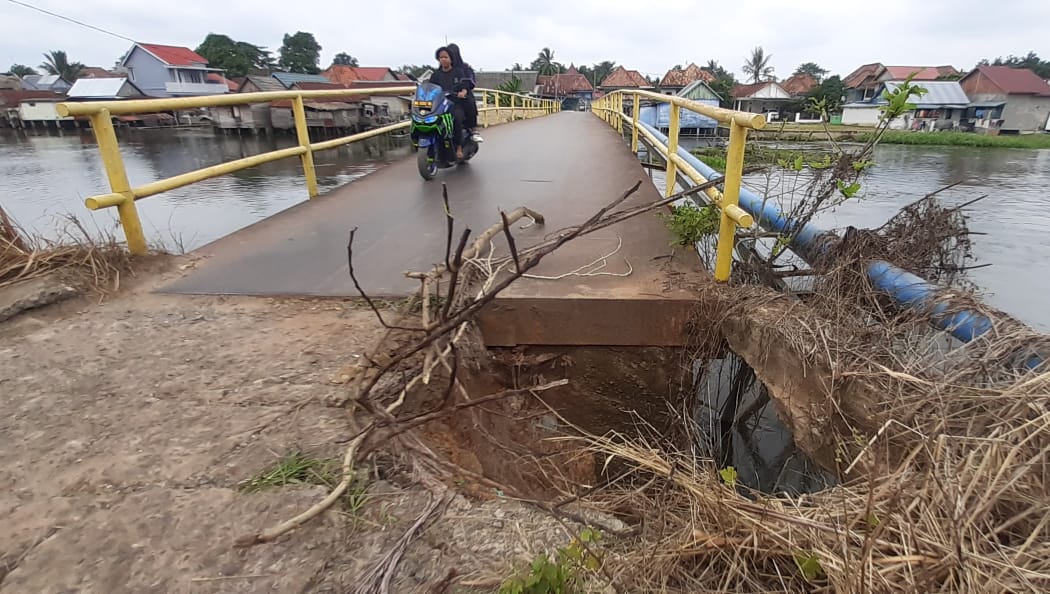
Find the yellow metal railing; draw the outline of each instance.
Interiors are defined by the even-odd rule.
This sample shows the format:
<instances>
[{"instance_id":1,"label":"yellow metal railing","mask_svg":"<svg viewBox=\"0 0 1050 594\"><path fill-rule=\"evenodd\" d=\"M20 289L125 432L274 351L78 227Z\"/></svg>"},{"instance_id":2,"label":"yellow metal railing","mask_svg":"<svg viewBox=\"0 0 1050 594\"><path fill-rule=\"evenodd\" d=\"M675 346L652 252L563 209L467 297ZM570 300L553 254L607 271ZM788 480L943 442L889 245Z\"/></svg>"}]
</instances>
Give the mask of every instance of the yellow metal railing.
<instances>
[{"instance_id":1,"label":"yellow metal railing","mask_svg":"<svg viewBox=\"0 0 1050 594\"><path fill-rule=\"evenodd\" d=\"M116 206L130 253L138 255L147 254L148 246L136 206L136 200L212 178L281 159L299 156L302 162L309 198L315 198L319 193L312 152L330 149L410 127L410 120L335 139L314 143L310 142L304 99L333 99L357 96L402 95L415 93L415 85L402 87L314 91L285 91L158 99L63 103L56 105L60 116L89 116L112 192L86 198L85 205L92 210ZM298 146L268 152L192 171L135 187L130 186L112 120L114 115L173 111L206 107L234 106L278 101L291 99ZM488 89L475 89L486 97L489 93L510 95L513 108L502 110L513 120L547 115L558 110L555 102ZM501 123L501 109L484 106L478 112L496 110L495 123ZM485 127L491 124L486 117Z\"/></svg>"},{"instance_id":2,"label":"yellow metal railing","mask_svg":"<svg viewBox=\"0 0 1050 594\"><path fill-rule=\"evenodd\" d=\"M631 127L631 150L637 153L641 135L665 160L667 165L665 196L674 195L677 176L679 172L698 184L707 183L707 179L678 154L681 108L709 117L729 126L730 134L722 192L713 187L706 189L705 194L721 212L714 277L720 281L728 281L731 270L736 227L751 227L754 222L752 216L738 206L747 133L748 129L762 129L766 123L764 116L711 106L679 97L638 90L634 91L616 91L592 103L592 111L622 134L625 124ZM671 104L667 145L639 124L640 107L642 100ZM631 115L624 112L625 95L631 98Z\"/></svg>"}]
</instances>

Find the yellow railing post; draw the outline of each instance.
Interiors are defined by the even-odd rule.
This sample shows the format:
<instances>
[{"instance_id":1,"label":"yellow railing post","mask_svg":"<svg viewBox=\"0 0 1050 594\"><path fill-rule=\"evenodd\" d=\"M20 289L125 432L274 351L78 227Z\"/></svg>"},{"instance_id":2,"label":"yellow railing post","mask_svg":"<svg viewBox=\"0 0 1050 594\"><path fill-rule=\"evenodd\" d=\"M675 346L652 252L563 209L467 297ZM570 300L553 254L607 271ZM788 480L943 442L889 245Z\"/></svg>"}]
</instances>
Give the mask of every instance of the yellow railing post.
<instances>
[{"instance_id":1,"label":"yellow railing post","mask_svg":"<svg viewBox=\"0 0 1050 594\"><path fill-rule=\"evenodd\" d=\"M670 117L668 135L668 157L666 165L665 186L665 196L669 197L675 193L677 178L677 166L672 155L677 155L680 126L680 110L677 106L672 104L670 106Z\"/></svg>"},{"instance_id":2,"label":"yellow railing post","mask_svg":"<svg viewBox=\"0 0 1050 594\"><path fill-rule=\"evenodd\" d=\"M309 197L314 198L319 194L314 164L312 154L303 98L300 94L293 99L293 108L295 124L297 136L300 146L307 150L301 156Z\"/></svg>"},{"instance_id":3,"label":"yellow railing post","mask_svg":"<svg viewBox=\"0 0 1050 594\"><path fill-rule=\"evenodd\" d=\"M517 116L516 110L517 106L517 96L511 93L511 110L510 121L514 121Z\"/></svg>"},{"instance_id":4,"label":"yellow railing post","mask_svg":"<svg viewBox=\"0 0 1050 594\"><path fill-rule=\"evenodd\" d=\"M482 124L483 128L488 128L489 112L487 111L488 105L488 93L483 91L482 96L482 108L481 113L484 114L482 120Z\"/></svg>"},{"instance_id":5,"label":"yellow railing post","mask_svg":"<svg viewBox=\"0 0 1050 594\"><path fill-rule=\"evenodd\" d=\"M720 222L717 249L715 271L715 280L723 282L728 281L730 276L735 239L736 223L726 212L733 208L738 208L747 133L747 128L738 124L734 119L729 122L730 130L729 144L727 152L724 188L722 197Z\"/></svg>"},{"instance_id":6,"label":"yellow railing post","mask_svg":"<svg viewBox=\"0 0 1050 594\"><path fill-rule=\"evenodd\" d=\"M623 132L623 124L624 114L623 107L624 103L623 99L625 94L621 92L617 94L616 108L617 110L617 130L622 136Z\"/></svg>"},{"instance_id":7,"label":"yellow railing post","mask_svg":"<svg viewBox=\"0 0 1050 594\"><path fill-rule=\"evenodd\" d=\"M639 96L636 92L633 96L632 115L632 141L631 145L633 153L637 154L639 149L639 128L640 106L640 100Z\"/></svg>"},{"instance_id":8,"label":"yellow railing post","mask_svg":"<svg viewBox=\"0 0 1050 594\"><path fill-rule=\"evenodd\" d=\"M134 255L144 255L148 253L148 247L122 158L109 110L104 109L90 115L91 122L112 193L120 194L123 198L117 205L120 220L130 253Z\"/></svg>"}]
</instances>

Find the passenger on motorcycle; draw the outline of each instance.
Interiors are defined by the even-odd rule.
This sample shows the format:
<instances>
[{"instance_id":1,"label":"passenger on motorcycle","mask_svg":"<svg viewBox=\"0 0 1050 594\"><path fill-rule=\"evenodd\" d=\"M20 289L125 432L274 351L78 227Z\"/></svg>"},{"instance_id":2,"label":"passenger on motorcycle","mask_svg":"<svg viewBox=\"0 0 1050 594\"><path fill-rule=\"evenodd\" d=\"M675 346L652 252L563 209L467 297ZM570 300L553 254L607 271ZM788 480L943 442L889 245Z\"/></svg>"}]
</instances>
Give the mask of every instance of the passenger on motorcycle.
<instances>
[{"instance_id":1,"label":"passenger on motorcycle","mask_svg":"<svg viewBox=\"0 0 1050 594\"><path fill-rule=\"evenodd\" d=\"M484 141L476 129L478 125L478 112L476 103L471 95L468 100L463 101L465 117L465 127L470 131L472 140L476 143L480 143ZM452 60L453 67L462 67L474 85L476 86L476 81L475 74L471 66L463 60L458 45L452 42L446 46Z\"/></svg>"},{"instance_id":2,"label":"passenger on motorcycle","mask_svg":"<svg viewBox=\"0 0 1050 594\"><path fill-rule=\"evenodd\" d=\"M453 141L456 147L456 159L463 159L463 150L462 145L467 133L465 101L474 87L473 72L466 69L461 63L458 67L453 63L452 54L446 46L436 49L435 57L439 63L439 69L431 74L430 82L439 85L447 92L453 94Z\"/></svg>"}]
</instances>

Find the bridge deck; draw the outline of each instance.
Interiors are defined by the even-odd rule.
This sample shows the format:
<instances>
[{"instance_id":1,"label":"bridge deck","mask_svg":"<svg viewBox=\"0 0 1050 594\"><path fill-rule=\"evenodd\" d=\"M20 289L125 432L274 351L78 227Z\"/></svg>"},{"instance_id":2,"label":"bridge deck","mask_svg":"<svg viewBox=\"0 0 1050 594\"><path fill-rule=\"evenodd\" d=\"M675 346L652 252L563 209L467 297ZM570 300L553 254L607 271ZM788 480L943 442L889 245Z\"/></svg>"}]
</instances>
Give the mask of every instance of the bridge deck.
<instances>
[{"instance_id":1,"label":"bridge deck","mask_svg":"<svg viewBox=\"0 0 1050 594\"><path fill-rule=\"evenodd\" d=\"M354 265L363 286L372 296L404 296L418 289L418 282L404 277L406 270L425 271L444 257L446 234L440 182L446 181L458 231L468 225L476 234L499 220L498 210L527 206L546 216L546 226L514 230L519 247L529 246L555 230L582 222L637 181L643 180L642 188L626 205L655 201L659 195L634 156L616 132L588 113L566 113L487 129L481 153L468 166L442 171L434 182L424 182L417 174L414 159L407 159L307 203L303 203L199 249L208 258L200 267L164 290L175 293L292 296L357 296L347 272L346 245L349 229L357 226ZM490 345L537 344L681 344L691 295L678 280L702 281L696 260L680 250L674 259L658 258L671 252L668 232L655 213L621 223L564 246L533 271L538 275L559 276L614 251L622 239L622 249L608 260L607 273L622 273L633 267L630 276L571 276L558 280L522 279L507 290L480 322Z\"/></svg>"}]
</instances>

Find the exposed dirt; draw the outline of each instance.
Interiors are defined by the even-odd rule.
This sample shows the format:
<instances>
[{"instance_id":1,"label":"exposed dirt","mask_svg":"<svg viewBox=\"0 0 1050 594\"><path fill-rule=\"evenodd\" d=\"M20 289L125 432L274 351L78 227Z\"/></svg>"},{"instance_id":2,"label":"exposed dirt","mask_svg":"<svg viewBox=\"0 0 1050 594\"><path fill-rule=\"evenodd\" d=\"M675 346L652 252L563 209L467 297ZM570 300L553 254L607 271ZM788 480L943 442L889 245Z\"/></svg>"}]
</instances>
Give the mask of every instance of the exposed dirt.
<instances>
[{"instance_id":1,"label":"exposed dirt","mask_svg":"<svg viewBox=\"0 0 1050 594\"><path fill-rule=\"evenodd\" d=\"M235 538L295 515L324 496L324 487L293 485L246 495L236 484L273 465L280 456L297 449L322 458L339 457L352 431L345 409L325 405L339 399L346 387L332 381L349 362L367 350L383 333L371 312L350 301L171 296L150 292L192 264L188 259L162 259L123 293L101 305L90 299L79 299L22 314L0 325L0 481L5 487L0 494L0 592L346 592L358 583L360 572L393 544L427 504L429 494L422 488L373 468L367 501L356 516L337 509L272 544L240 549L232 547ZM427 591L454 572L459 583L453 590L492 589L513 563L567 542L571 535L560 523L533 508L497 497L482 501L455 496L443 516L410 545L392 588L398 592Z\"/></svg>"}]
</instances>

